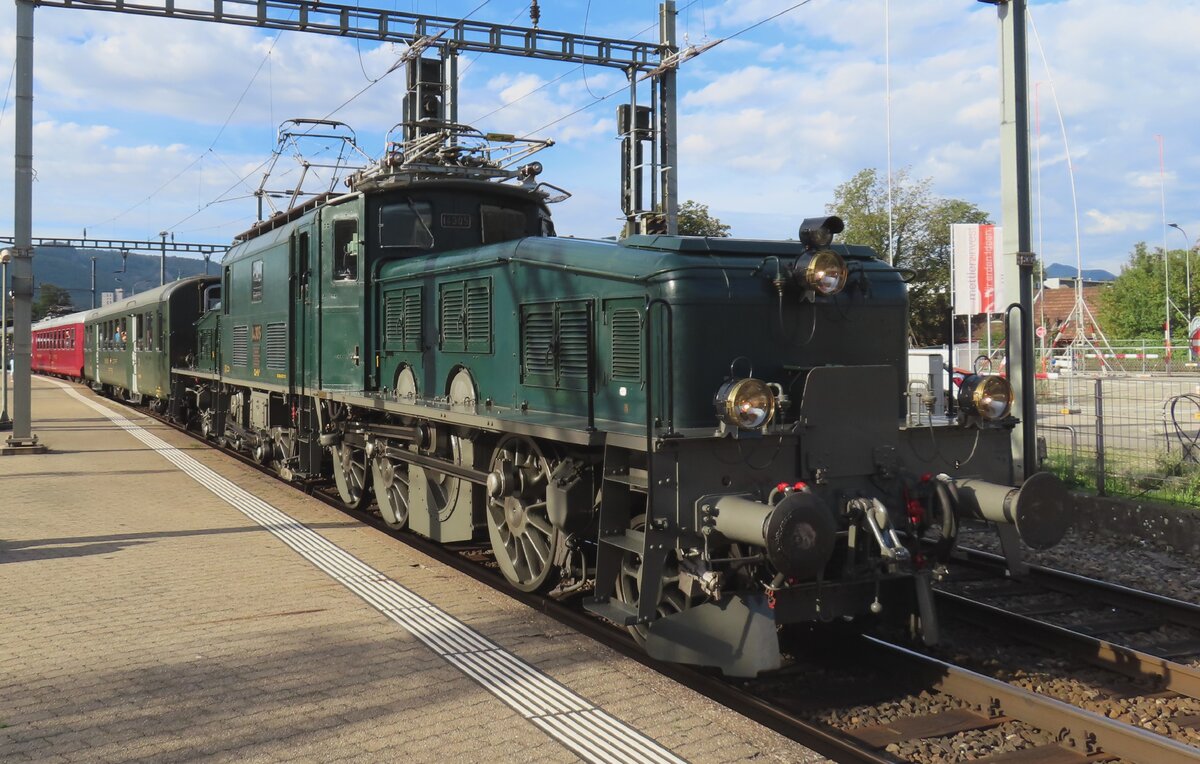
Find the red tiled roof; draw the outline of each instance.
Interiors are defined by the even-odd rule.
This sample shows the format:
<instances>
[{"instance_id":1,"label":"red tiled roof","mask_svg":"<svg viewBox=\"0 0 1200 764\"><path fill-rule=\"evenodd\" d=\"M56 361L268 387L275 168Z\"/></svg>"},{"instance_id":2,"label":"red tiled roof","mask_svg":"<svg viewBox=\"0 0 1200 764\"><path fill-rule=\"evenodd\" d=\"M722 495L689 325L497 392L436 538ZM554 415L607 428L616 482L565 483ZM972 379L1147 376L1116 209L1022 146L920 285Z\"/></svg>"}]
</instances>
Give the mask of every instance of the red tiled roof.
<instances>
[{"instance_id":1,"label":"red tiled roof","mask_svg":"<svg viewBox=\"0 0 1200 764\"><path fill-rule=\"evenodd\" d=\"M1074 340L1078 316L1071 317L1075 306L1076 292L1073 287L1063 287L1056 289L1044 289L1040 295L1035 295L1033 312L1036 326L1042 322L1042 301L1044 296L1045 324L1049 339L1057 339L1056 344ZM1081 291L1083 299L1094 318L1099 308L1099 296L1106 286L1084 286Z\"/></svg>"}]
</instances>

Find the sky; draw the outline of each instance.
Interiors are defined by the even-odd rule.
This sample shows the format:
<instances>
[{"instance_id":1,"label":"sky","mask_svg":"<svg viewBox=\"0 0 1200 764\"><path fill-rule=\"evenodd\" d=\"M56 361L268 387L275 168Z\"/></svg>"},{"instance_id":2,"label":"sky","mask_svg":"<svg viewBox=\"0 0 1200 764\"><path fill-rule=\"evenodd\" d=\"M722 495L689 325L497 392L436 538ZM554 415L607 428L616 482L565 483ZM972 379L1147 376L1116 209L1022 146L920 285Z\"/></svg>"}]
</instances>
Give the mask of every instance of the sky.
<instances>
[{"instance_id":1,"label":"sky","mask_svg":"<svg viewBox=\"0 0 1200 764\"><path fill-rule=\"evenodd\" d=\"M971 0L825 0L814 0L755 27L797 0L679 0L678 33L684 46L724 41L681 65L679 79L679 198L702 202L740 238L794 238L801 219L823 213L837 186L865 167L887 173L887 73L890 69L892 167L931 181L935 194L972 201L999 222L999 26L995 6ZM365 154L379 156L388 130L402 118L403 70L387 74L404 47L316 35L40 6L35 12L34 149L34 235L147 239L169 230L177 241L225 243L257 219L253 196L282 120L297 117L335 118L351 125ZM1200 37L1200 2L1172 0L1030 0L1031 157L1034 176L1034 245L1047 262L1075 263L1077 248L1084 267L1118 271L1136 242L1182 249L1185 237L1164 222L1177 222L1194 241L1200 237L1200 91L1195 43ZM574 194L553 208L559 235L607 237L620 231L615 112L625 80L618 70L505 56L468 54L462 60L460 120L484 129L553 139L557 144L536 156L546 168L541 178ZM541 28L621 38L657 39L657 3L650 0L541 0ZM505 0L364 0L375 7L529 26L527 3ZM10 73L0 118L0 153L12 157L15 9L0 3L0 56ZM12 159L0 163L0 233L12 231ZM295 163L283 156L275 189L295 181Z\"/></svg>"}]
</instances>

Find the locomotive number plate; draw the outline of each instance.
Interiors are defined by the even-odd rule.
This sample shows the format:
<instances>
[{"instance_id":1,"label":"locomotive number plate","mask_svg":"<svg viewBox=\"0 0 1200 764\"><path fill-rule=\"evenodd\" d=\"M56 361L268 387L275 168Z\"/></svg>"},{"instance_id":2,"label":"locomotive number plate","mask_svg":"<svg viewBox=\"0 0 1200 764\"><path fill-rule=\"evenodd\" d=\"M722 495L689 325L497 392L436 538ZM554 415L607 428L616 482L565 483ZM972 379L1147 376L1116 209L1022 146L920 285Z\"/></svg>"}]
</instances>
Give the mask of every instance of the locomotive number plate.
<instances>
[{"instance_id":1,"label":"locomotive number plate","mask_svg":"<svg viewBox=\"0 0 1200 764\"><path fill-rule=\"evenodd\" d=\"M441 228L470 228L472 225L472 216L467 213L442 213L440 219Z\"/></svg>"}]
</instances>

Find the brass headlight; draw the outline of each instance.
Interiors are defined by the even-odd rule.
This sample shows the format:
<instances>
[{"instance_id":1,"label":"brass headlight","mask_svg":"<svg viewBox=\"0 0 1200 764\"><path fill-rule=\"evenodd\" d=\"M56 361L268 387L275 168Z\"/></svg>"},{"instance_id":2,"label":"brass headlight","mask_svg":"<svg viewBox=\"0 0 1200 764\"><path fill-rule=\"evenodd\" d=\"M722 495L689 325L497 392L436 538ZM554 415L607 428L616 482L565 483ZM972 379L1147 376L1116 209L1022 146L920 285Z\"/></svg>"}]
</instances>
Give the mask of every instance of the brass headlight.
<instances>
[{"instance_id":1,"label":"brass headlight","mask_svg":"<svg viewBox=\"0 0 1200 764\"><path fill-rule=\"evenodd\" d=\"M714 400L719 418L728 425L748 430L762 428L771 422L775 413L776 405L775 397L770 388L763 381L753 378L744 378L726 381L721 387Z\"/></svg>"},{"instance_id":2,"label":"brass headlight","mask_svg":"<svg viewBox=\"0 0 1200 764\"><path fill-rule=\"evenodd\" d=\"M995 375L970 375L961 384L958 397L960 407L965 410L974 411L984 420L995 421L1003 419L1009 414L1013 398L1013 392L1010 384L1005 378Z\"/></svg>"},{"instance_id":3,"label":"brass headlight","mask_svg":"<svg viewBox=\"0 0 1200 764\"><path fill-rule=\"evenodd\" d=\"M820 294L831 295L839 293L845 286L848 275L848 268L843 258L833 251L825 249L803 255L797 263L796 274L803 286Z\"/></svg>"}]
</instances>

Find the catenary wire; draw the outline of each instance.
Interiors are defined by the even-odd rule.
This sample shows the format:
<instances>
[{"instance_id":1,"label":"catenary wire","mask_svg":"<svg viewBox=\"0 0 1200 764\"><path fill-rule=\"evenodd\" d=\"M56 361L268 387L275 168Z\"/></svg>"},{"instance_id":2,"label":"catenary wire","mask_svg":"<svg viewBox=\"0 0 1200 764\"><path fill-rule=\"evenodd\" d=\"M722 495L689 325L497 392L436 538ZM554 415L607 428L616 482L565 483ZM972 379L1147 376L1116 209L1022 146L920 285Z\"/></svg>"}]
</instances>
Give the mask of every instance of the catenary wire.
<instances>
[{"instance_id":1,"label":"catenary wire","mask_svg":"<svg viewBox=\"0 0 1200 764\"><path fill-rule=\"evenodd\" d=\"M524 134L521 138L528 138L577 114L593 107L626 90L626 85L622 86L590 103L576 109ZM739 30L723 39L723 41L734 39L787 13L803 6L810 4L813 0L802 0L772 15ZM685 8L699 1L700 0L694 0L690 3Z\"/></svg>"}]
</instances>

